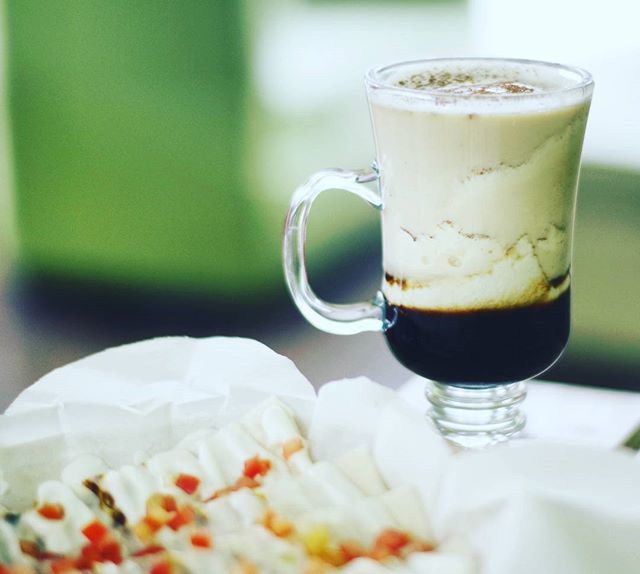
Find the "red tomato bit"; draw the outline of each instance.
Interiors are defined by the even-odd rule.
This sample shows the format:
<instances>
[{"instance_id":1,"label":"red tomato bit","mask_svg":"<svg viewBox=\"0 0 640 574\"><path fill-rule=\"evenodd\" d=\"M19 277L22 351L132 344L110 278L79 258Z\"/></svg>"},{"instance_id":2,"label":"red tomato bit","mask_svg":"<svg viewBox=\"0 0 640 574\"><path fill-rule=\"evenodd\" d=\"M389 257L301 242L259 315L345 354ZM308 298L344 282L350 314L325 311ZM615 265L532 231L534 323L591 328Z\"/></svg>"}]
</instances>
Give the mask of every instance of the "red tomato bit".
<instances>
[{"instance_id":1,"label":"red tomato bit","mask_svg":"<svg viewBox=\"0 0 640 574\"><path fill-rule=\"evenodd\" d=\"M167 522L167 526L173 530L176 531L183 526L191 523L195 521L196 516L194 510L188 506L184 506L178 510L174 516Z\"/></svg>"},{"instance_id":2,"label":"red tomato bit","mask_svg":"<svg viewBox=\"0 0 640 574\"><path fill-rule=\"evenodd\" d=\"M205 531L199 531L192 534L190 538L191 543L194 547L203 548L212 548L213 546L212 540L209 534Z\"/></svg>"},{"instance_id":3,"label":"red tomato bit","mask_svg":"<svg viewBox=\"0 0 640 574\"><path fill-rule=\"evenodd\" d=\"M108 528L100 522L95 520L86 525L82 530L82 533L90 542L95 543L102 539L108 532Z\"/></svg>"},{"instance_id":4,"label":"red tomato bit","mask_svg":"<svg viewBox=\"0 0 640 574\"><path fill-rule=\"evenodd\" d=\"M190 495L194 494L198 488L200 483L200 479L192 475L186 474L180 474L177 478L175 482L176 486L181 489L186 493Z\"/></svg>"},{"instance_id":5,"label":"red tomato bit","mask_svg":"<svg viewBox=\"0 0 640 574\"><path fill-rule=\"evenodd\" d=\"M171 574L173 570L171 565L168 561L164 560L159 562L158 562L151 567L148 574Z\"/></svg>"},{"instance_id":6,"label":"red tomato bit","mask_svg":"<svg viewBox=\"0 0 640 574\"><path fill-rule=\"evenodd\" d=\"M398 556L403 548L409 544L411 540L408 534L399 530L391 529L386 529L381 532L376 539L371 554L371 558L378 560L391 556Z\"/></svg>"},{"instance_id":7,"label":"red tomato bit","mask_svg":"<svg viewBox=\"0 0 640 574\"><path fill-rule=\"evenodd\" d=\"M262 459L257 455L245 461L243 475L248 478L254 479L258 476L263 476L267 474L271 468L271 461L267 459Z\"/></svg>"},{"instance_id":8,"label":"red tomato bit","mask_svg":"<svg viewBox=\"0 0 640 574\"><path fill-rule=\"evenodd\" d=\"M47 519L52 520L60 520L64 518L65 514L63 506L59 504L53 503L45 503L37 509L38 514Z\"/></svg>"},{"instance_id":9,"label":"red tomato bit","mask_svg":"<svg viewBox=\"0 0 640 574\"><path fill-rule=\"evenodd\" d=\"M112 562L117 565L121 563L123 558L122 557L121 549L119 543L114 539L106 541L102 540L100 544L100 552L101 562Z\"/></svg>"},{"instance_id":10,"label":"red tomato bit","mask_svg":"<svg viewBox=\"0 0 640 574\"><path fill-rule=\"evenodd\" d=\"M52 561L50 564L50 567L53 574L62 574L71 571L76 570L76 561L72 559L68 558L63 558Z\"/></svg>"}]
</instances>

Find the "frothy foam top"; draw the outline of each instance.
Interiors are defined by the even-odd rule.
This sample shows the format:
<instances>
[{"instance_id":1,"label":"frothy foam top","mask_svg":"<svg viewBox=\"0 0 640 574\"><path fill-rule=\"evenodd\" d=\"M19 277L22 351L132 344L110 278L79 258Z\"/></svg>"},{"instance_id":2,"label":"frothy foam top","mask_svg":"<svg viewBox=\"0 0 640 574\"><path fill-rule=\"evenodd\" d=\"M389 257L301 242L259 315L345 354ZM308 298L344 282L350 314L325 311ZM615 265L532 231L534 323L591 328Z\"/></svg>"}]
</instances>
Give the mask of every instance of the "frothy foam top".
<instances>
[{"instance_id":1,"label":"frothy foam top","mask_svg":"<svg viewBox=\"0 0 640 574\"><path fill-rule=\"evenodd\" d=\"M447 94L474 95L492 95L515 94L543 92L542 88L516 81L508 81L500 80L479 82L470 74L463 74L453 75L448 72L434 73L424 72L412 75L408 78L399 79L394 83L399 87L417 90L427 90L441 92Z\"/></svg>"},{"instance_id":2,"label":"frothy foam top","mask_svg":"<svg viewBox=\"0 0 640 574\"><path fill-rule=\"evenodd\" d=\"M495 106L496 99L500 100L504 112L509 108L519 109L526 108L530 110L574 104L590 95L590 76L582 71L546 63L509 60L454 59L411 62L369 72L368 81L372 91L372 100L396 107L419 108L435 103L440 107L452 104L463 107L465 98L471 98L475 107ZM554 97L541 99L537 96L548 96Z\"/></svg>"}]
</instances>

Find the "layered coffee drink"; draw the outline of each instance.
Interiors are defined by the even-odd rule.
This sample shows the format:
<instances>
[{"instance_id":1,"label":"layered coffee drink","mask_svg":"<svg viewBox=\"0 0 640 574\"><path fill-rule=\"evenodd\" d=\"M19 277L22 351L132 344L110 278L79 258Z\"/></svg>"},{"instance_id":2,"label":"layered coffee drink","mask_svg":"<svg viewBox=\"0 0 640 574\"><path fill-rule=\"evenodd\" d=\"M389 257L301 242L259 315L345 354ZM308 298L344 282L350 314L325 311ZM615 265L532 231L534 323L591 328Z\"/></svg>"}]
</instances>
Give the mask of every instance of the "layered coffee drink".
<instances>
[{"instance_id":1,"label":"layered coffee drink","mask_svg":"<svg viewBox=\"0 0 640 574\"><path fill-rule=\"evenodd\" d=\"M539 374L559 357L569 337L571 241L580 158L590 99L568 88L577 82L563 69L524 63L455 60L444 63L424 62L380 71L369 91L383 203L383 291L387 304L387 341L395 356L412 371L438 382L464 386L517 382Z\"/></svg>"}]
</instances>

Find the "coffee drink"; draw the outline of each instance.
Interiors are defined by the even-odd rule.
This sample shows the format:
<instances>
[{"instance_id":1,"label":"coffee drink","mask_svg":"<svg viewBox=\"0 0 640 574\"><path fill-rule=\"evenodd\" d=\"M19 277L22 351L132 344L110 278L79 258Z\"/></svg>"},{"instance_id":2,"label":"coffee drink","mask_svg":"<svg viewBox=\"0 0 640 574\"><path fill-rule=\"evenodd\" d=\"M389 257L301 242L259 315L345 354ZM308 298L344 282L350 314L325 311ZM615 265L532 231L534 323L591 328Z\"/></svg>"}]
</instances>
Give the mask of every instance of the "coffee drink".
<instances>
[{"instance_id":1,"label":"coffee drink","mask_svg":"<svg viewBox=\"0 0 640 574\"><path fill-rule=\"evenodd\" d=\"M317 172L293 194L285 225L283 256L286 281L293 299L305 318L319 329L344 336L370 330L383 333L395 357L409 369L429 379L424 390L430 405L429 416L441 434L460 446L475 448L514 438L525 425L525 418L519 407L526 394L525 380L545 371L560 356L570 334L571 246L581 150L594 82L586 71L556 64L512 59L448 59L402 62L369 71L365 77L377 152L375 164L368 170L325 169ZM336 306L318 297L309 284L304 255L307 222L312 204L323 191L340 189L358 196L381 212L384 276L381 289L372 300ZM377 191L368 184L379 182Z\"/></svg>"},{"instance_id":2,"label":"coffee drink","mask_svg":"<svg viewBox=\"0 0 640 574\"><path fill-rule=\"evenodd\" d=\"M541 373L561 354L569 335L571 241L580 157L589 106L583 95L567 90L576 79L547 66L466 60L424 63L379 72L378 83L368 88L376 144L382 199L383 259L387 322L386 339L395 356L411 370L435 381L466 386L521 381Z\"/></svg>"}]
</instances>

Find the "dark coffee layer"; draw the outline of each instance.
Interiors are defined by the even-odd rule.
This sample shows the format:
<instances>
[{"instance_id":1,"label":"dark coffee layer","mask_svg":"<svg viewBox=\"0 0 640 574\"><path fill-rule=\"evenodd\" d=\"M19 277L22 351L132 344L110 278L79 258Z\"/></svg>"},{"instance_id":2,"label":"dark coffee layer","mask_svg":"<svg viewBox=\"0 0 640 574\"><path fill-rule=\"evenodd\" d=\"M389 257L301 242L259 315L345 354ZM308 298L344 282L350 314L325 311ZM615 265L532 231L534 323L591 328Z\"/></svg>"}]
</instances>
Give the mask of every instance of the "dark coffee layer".
<instances>
[{"instance_id":1,"label":"dark coffee layer","mask_svg":"<svg viewBox=\"0 0 640 574\"><path fill-rule=\"evenodd\" d=\"M570 290L568 289L552 302L522 307L491 310L447 311L427 311L387 305L387 317L393 324L385 333L389 347L399 361L415 373L438 382L465 386L517 382L536 376L552 365L562 352L568 340L570 327Z\"/></svg>"}]
</instances>

